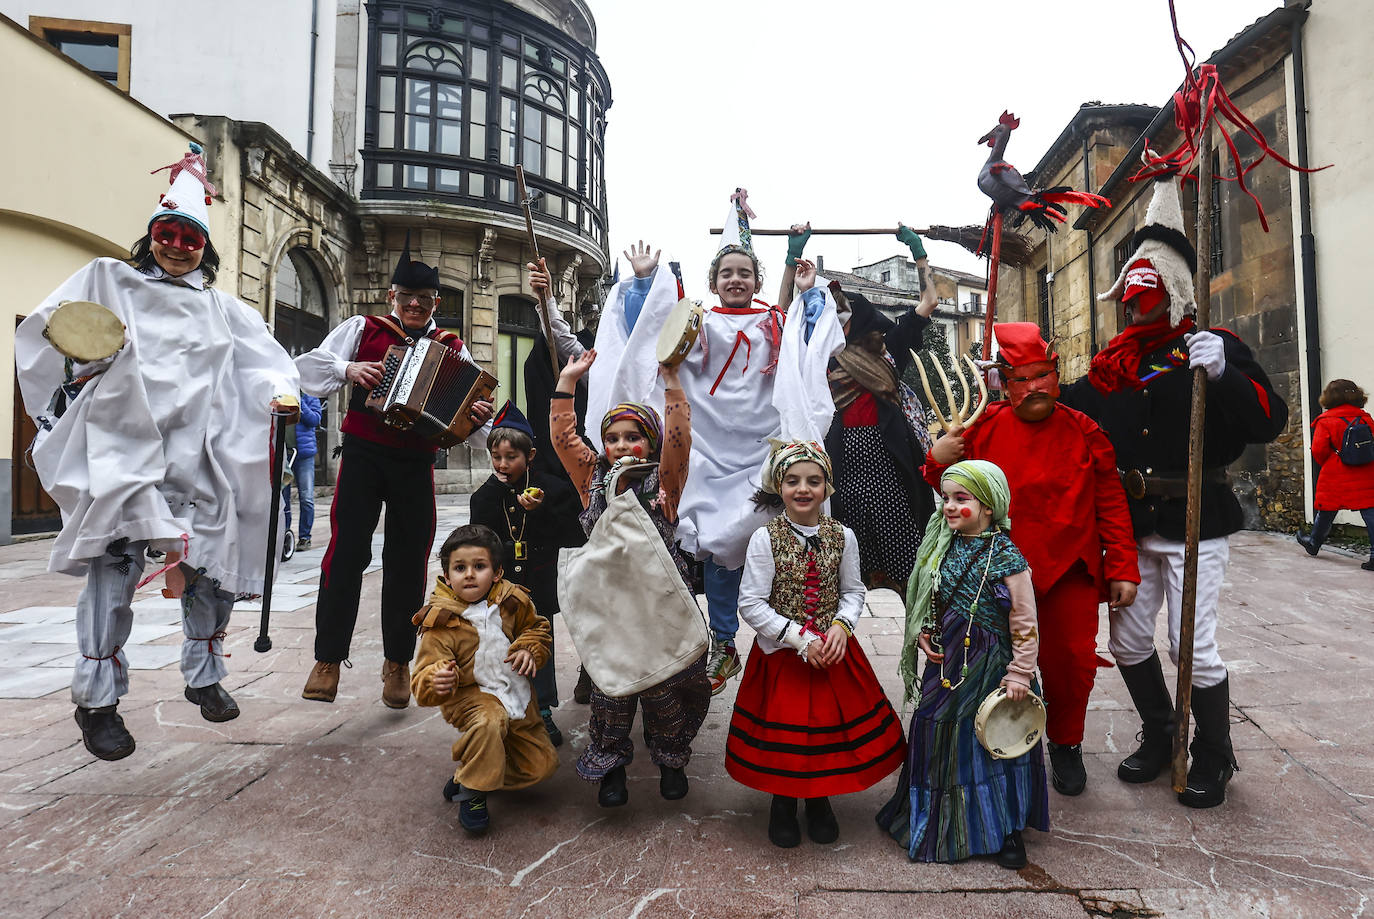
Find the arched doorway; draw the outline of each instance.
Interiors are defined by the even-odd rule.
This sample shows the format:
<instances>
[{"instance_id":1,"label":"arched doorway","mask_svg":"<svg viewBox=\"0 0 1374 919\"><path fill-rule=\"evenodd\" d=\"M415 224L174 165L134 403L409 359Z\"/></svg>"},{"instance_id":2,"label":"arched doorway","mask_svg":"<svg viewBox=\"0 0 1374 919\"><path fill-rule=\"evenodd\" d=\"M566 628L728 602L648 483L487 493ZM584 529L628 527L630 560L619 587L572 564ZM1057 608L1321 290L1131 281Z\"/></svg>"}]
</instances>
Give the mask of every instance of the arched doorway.
<instances>
[{"instance_id":1,"label":"arched doorway","mask_svg":"<svg viewBox=\"0 0 1374 919\"><path fill-rule=\"evenodd\" d=\"M287 249L277 267L273 285L274 299L274 336L293 358L318 346L328 332L329 298L328 289L309 250L298 246ZM322 484L325 480L329 447L329 425L326 417L317 429L316 482ZM324 406L327 415L329 403L325 399Z\"/></svg>"}]
</instances>

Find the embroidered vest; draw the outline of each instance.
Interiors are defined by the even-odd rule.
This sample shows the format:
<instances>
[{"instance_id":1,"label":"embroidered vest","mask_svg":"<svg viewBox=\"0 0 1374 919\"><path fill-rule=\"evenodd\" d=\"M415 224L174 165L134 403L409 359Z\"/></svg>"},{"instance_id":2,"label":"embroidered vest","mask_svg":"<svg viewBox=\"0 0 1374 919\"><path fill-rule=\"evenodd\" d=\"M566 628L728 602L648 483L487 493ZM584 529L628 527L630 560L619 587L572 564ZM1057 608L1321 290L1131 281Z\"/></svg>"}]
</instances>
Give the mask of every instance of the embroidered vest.
<instances>
[{"instance_id":1,"label":"embroidered vest","mask_svg":"<svg viewBox=\"0 0 1374 919\"><path fill-rule=\"evenodd\" d=\"M354 383L351 391L348 409L341 424L341 431L368 441L393 448L433 454L438 449L432 442L417 434L388 426L380 416L365 407L365 402L370 390ZM404 331L399 322L389 316L367 316L354 361L381 361L391 345L407 343ZM457 350L462 349L462 340L451 332L436 327L426 336Z\"/></svg>"},{"instance_id":2,"label":"embroidered vest","mask_svg":"<svg viewBox=\"0 0 1374 919\"><path fill-rule=\"evenodd\" d=\"M771 540L775 569L769 601L770 606L780 614L801 624L814 619L814 628L822 635L828 630L838 609L839 593L839 573L845 543L843 526L829 516L821 516L818 534L819 548L813 551L800 541L783 514L766 524Z\"/></svg>"}]
</instances>

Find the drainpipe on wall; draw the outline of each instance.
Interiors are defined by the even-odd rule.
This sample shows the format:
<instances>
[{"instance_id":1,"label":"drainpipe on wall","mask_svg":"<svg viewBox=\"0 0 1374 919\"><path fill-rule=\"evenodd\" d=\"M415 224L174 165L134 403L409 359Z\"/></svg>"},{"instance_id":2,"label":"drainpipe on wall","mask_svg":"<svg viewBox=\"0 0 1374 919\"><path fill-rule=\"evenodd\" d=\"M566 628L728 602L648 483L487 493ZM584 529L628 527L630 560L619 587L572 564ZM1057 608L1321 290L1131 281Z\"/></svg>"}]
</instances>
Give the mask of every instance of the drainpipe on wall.
<instances>
[{"instance_id":1,"label":"drainpipe on wall","mask_svg":"<svg viewBox=\"0 0 1374 919\"><path fill-rule=\"evenodd\" d=\"M314 133L316 68L318 37L318 22L319 0L312 0L311 7L312 19L311 23L308 88L309 92L308 103L306 149L305 154L307 161L312 161Z\"/></svg>"},{"instance_id":2,"label":"drainpipe on wall","mask_svg":"<svg viewBox=\"0 0 1374 919\"><path fill-rule=\"evenodd\" d=\"M1094 267L1094 238L1092 229L1087 228L1087 265L1090 347L1090 356L1096 355L1098 347L1096 304L1096 289ZM1083 141L1083 158L1085 177L1084 190L1094 190L1090 165L1090 154L1089 135L1085 133Z\"/></svg>"},{"instance_id":3,"label":"drainpipe on wall","mask_svg":"<svg viewBox=\"0 0 1374 919\"><path fill-rule=\"evenodd\" d=\"M1312 418L1321 412L1318 400L1322 387L1317 278L1315 263L1315 242L1312 226L1310 195L1310 175L1300 171L1297 175L1300 222L1300 244L1306 342L1306 363L1308 386L1306 397ZM1302 31L1306 15L1297 21L1292 33L1292 55L1294 67L1294 123L1297 151L1297 166L1308 168L1307 119L1303 56Z\"/></svg>"}]
</instances>

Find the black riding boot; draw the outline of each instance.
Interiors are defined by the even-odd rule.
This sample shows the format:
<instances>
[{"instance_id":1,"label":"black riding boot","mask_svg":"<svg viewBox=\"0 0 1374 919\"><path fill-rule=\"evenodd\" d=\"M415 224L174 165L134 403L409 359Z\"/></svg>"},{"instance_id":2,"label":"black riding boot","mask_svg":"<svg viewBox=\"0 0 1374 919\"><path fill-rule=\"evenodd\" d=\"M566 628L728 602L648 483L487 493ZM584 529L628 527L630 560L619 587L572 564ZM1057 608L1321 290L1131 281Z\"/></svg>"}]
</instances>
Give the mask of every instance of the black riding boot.
<instances>
[{"instance_id":1,"label":"black riding boot","mask_svg":"<svg viewBox=\"0 0 1374 919\"><path fill-rule=\"evenodd\" d=\"M1180 803L1193 808L1210 808L1224 803L1226 786L1238 768L1230 740L1229 681L1228 677L1218 684L1210 687L1193 687L1191 711L1195 724L1194 738L1190 747L1192 761L1188 774L1187 787L1178 796Z\"/></svg>"},{"instance_id":2,"label":"black riding boot","mask_svg":"<svg viewBox=\"0 0 1374 919\"><path fill-rule=\"evenodd\" d=\"M1142 720L1142 727L1138 737L1140 744L1118 767L1118 779L1130 783L1146 783L1152 781L1170 764L1175 730L1174 707L1162 670L1160 659L1156 652L1143 662L1133 665L1119 664L1119 669L1135 706Z\"/></svg>"}]
</instances>

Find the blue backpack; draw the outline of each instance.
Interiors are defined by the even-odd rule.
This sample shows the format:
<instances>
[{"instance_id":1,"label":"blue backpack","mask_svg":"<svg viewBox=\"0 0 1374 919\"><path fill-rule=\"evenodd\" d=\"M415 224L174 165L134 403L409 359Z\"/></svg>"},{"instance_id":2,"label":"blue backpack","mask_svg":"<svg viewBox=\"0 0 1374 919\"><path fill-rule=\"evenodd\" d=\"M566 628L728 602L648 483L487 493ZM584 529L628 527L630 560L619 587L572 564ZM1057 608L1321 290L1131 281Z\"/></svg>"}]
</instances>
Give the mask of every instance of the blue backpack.
<instances>
[{"instance_id":1,"label":"blue backpack","mask_svg":"<svg viewBox=\"0 0 1374 919\"><path fill-rule=\"evenodd\" d=\"M1357 417L1348 420L1338 455L1343 463L1349 466L1360 466L1374 462L1374 432L1361 418Z\"/></svg>"}]
</instances>

